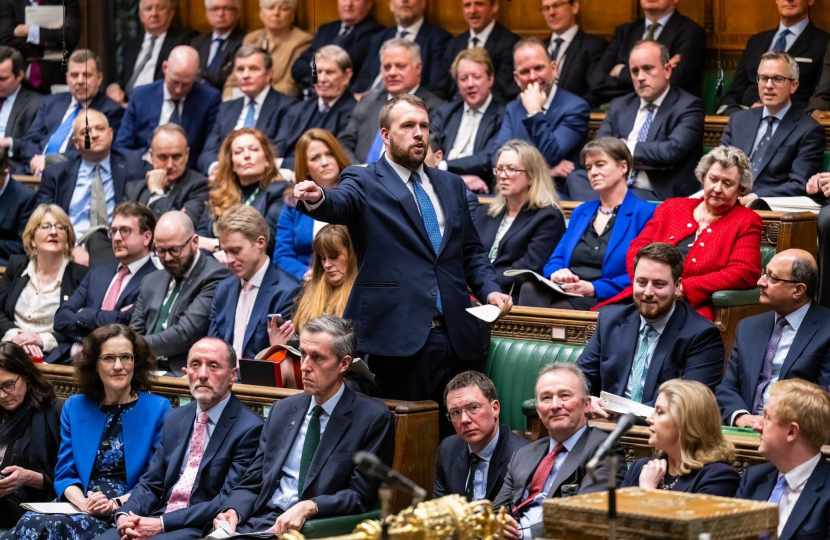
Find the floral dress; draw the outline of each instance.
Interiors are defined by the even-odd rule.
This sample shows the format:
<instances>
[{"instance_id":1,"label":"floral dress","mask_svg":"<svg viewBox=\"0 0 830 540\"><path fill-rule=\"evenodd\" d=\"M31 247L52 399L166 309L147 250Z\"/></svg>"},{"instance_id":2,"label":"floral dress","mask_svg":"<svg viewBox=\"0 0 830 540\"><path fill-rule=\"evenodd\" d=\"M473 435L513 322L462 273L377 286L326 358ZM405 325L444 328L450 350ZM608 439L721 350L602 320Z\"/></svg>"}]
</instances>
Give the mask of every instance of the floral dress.
<instances>
[{"instance_id":1,"label":"floral dress","mask_svg":"<svg viewBox=\"0 0 830 540\"><path fill-rule=\"evenodd\" d=\"M127 494L127 480L121 415L135 406L137 400L130 403L118 405L99 405L100 410L107 415L88 486L85 491L103 492L109 500ZM64 515L50 515L27 512L13 529L9 530L0 540L62 540L66 539L77 540L91 540L108 530L110 526L107 519L100 519L88 514Z\"/></svg>"}]
</instances>

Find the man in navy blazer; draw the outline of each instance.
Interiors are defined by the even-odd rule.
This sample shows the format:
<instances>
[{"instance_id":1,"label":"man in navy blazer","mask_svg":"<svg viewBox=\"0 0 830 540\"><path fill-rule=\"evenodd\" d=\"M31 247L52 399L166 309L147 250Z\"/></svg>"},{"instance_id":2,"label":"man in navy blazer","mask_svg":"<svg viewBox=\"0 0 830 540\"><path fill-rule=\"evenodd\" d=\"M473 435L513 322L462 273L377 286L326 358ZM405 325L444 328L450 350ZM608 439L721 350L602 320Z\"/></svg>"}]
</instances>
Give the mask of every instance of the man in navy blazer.
<instances>
[{"instance_id":1,"label":"man in navy blazer","mask_svg":"<svg viewBox=\"0 0 830 540\"><path fill-rule=\"evenodd\" d=\"M7 151L0 150L0 174L3 184L0 188L0 265L6 266L11 255L24 253L22 235L30 216L36 205L36 192L28 187L14 180L11 175Z\"/></svg>"},{"instance_id":2,"label":"man in navy blazer","mask_svg":"<svg viewBox=\"0 0 830 540\"><path fill-rule=\"evenodd\" d=\"M382 396L410 400L432 399L440 403L446 382L463 366L475 367L484 355L479 325L465 310L471 305L469 289L482 302L509 309L513 304L509 296L502 293L493 268L480 241L469 214L463 181L455 175L423 166L428 144L429 120L425 102L416 96L405 94L390 99L380 110L381 135L386 149L384 157L366 167L347 167L336 189L324 190L311 181L300 182L295 189L299 210L318 220L347 226L354 245L359 271L343 316L359 325L358 351L370 354L369 363Z\"/></svg>"},{"instance_id":3,"label":"man in navy blazer","mask_svg":"<svg viewBox=\"0 0 830 540\"><path fill-rule=\"evenodd\" d=\"M786 250L775 255L757 283L761 289L760 302L770 307L773 311L744 319L738 323L735 344L723 381L717 388L716 393L725 424L759 429L763 421L763 406L769 401L769 386L779 380L800 379L816 383L823 388L830 388L830 336L825 330L830 324L830 310L815 302L819 279L818 269L813 255L801 250Z\"/></svg>"},{"instance_id":4,"label":"man in navy blazer","mask_svg":"<svg viewBox=\"0 0 830 540\"><path fill-rule=\"evenodd\" d=\"M205 5L206 17L211 27L211 32L195 37L190 44L199 52L200 62L200 73L202 80L222 92L226 81L233 70L235 54L242 45L246 32L239 24L241 12L241 2L237 0L208 0Z\"/></svg>"},{"instance_id":5,"label":"man in navy blazer","mask_svg":"<svg viewBox=\"0 0 830 540\"><path fill-rule=\"evenodd\" d=\"M763 106L738 111L732 114L721 138L721 144L734 146L742 150L751 160L753 171L753 191L742 200L745 204L753 198L806 196L807 181L822 169L826 142L825 128L792 101L800 85L799 65L793 57L783 52L767 52L762 57L756 75L766 82L758 82L757 87ZM776 77L781 81L781 86L776 86ZM773 135L767 139L770 129Z\"/></svg>"},{"instance_id":6,"label":"man in navy blazer","mask_svg":"<svg viewBox=\"0 0 830 540\"><path fill-rule=\"evenodd\" d=\"M659 386L667 380L679 378L701 382L713 390L720 381L724 363L724 346L719 330L684 301L677 299L682 279L683 257L677 248L663 243L653 243L640 250L634 261L633 305L600 311L595 332L577 362L587 378L592 394L597 397L603 391L653 406L658 394ZM598 397L592 399L592 413L604 417L608 416L599 406Z\"/></svg>"},{"instance_id":7,"label":"man in navy blazer","mask_svg":"<svg viewBox=\"0 0 830 540\"><path fill-rule=\"evenodd\" d=\"M26 64L22 55L18 50L7 46L0 46L0 97L2 101L0 105L0 116L3 120L0 124L0 147L4 148L8 154L13 169L28 172L28 163L23 161L22 152L24 138L30 127L40 106L42 95L27 88L22 85L26 69Z\"/></svg>"},{"instance_id":8,"label":"man in navy blazer","mask_svg":"<svg viewBox=\"0 0 830 540\"><path fill-rule=\"evenodd\" d=\"M351 92L347 90L353 74L353 65L348 53L338 45L328 45L315 52L318 75L318 81L315 88L316 99L311 99L293 104L289 109L279 127L275 142L276 149L281 160L280 168L294 170L295 147L299 139L308 129L315 128L325 129L337 137L344 131L350 120L357 102Z\"/></svg>"},{"instance_id":9,"label":"man in navy blazer","mask_svg":"<svg viewBox=\"0 0 830 540\"><path fill-rule=\"evenodd\" d=\"M263 429L260 444L250 468L227 499L214 522L214 527L242 533L270 530L278 536L289 530L299 530L308 518L322 518L364 513L374 508L380 481L355 467L353 460L356 451L373 452L385 465L391 465L394 453L394 432L391 414L384 403L346 388L344 377L354 357L355 331L352 322L330 315L308 321L300 334L301 370L303 374L303 392L274 402Z\"/></svg>"},{"instance_id":10,"label":"man in navy blazer","mask_svg":"<svg viewBox=\"0 0 830 540\"><path fill-rule=\"evenodd\" d=\"M133 312L143 278L157 269L150 258L150 252L156 220L155 215L146 207L129 201L120 203L115 207L111 224L112 247L117 263L105 264L93 267L69 299L62 303L55 315L54 330L65 337L44 361L48 363L69 364L73 355L81 349L81 342L93 331L101 327L112 324L128 325Z\"/></svg>"},{"instance_id":11,"label":"man in navy blazer","mask_svg":"<svg viewBox=\"0 0 830 540\"><path fill-rule=\"evenodd\" d=\"M299 292L301 284L293 275L270 263L266 250L270 235L270 230L263 216L253 207L244 205L235 205L216 221L215 228L221 246L227 257L227 264L234 275L225 279L219 283L211 305L208 335L232 343L238 358L254 359L258 353L274 345L269 338L269 326L275 325L277 321L269 322L269 315L280 314L287 320L279 329L281 345L286 343L295 333L293 324L288 320L293 309L294 299Z\"/></svg>"},{"instance_id":12,"label":"man in navy blazer","mask_svg":"<svg viewBox=\"0 0 830 540\"><path fill-rule=\"evenodd\" d=\"M119 540L124 537L153 537L159 540L182 540L202 537L201 533L222 506L231 490L239 483L254 458L263 426L263 420L238 399L231 389L238 373L237 359L232 348L219 339L203 338L194 344L190 350L184 371L193 401L170 411L165 419L161 433L161 440L145 472L133 489L127 502L115 511L115 526L96 538L103 540ZM195 440L202 429L204 439Z\"/></svg>"},{"instance_id":13,"label":"man in navy blazer","mask_svg":"<svg viewBox=\"0 0 830 540\"><path fill-rule=\"evenodd\" d=\"M830 465L824 457L821 449L830 436L830 400L826 388L797 379L776 382L771 389L771 398L765 407L758 452L770 462L750 467L744 474L735 497L777 504L779 516L777 534L778 540L822 540L827 538L830 527Z\"/></svg>"},{"instance_id":14,"label":"man in navy blazer","mask_svg":"<svg viewBox=\"0 0 830 540\"><path fill-rule=\"evenodd\" d=\"M123 148L145 152L149 147L152 132L157 126L172 122L180 125L186 130L190 154L189 167L195 168L199 156L216 119L217 111L221 102L221 92L204 83L197 82L199 71L199 55L191 46L179 46L171 51L169 59L163 63L164 78L138 88L134 91L114 144L115 148Z\"/></svg>"},{"instance_id":15,"label":"man in navy blazer","mask_svg":"<svg viewBox=\"0 0 830 540\"><path fill-rule=\"evenodd\" d=\"M226 137L236 129L247 127L255 128L262 132L269 140L274 141L290 106L296 103L296 99L275 90L271 86L273 75L273 58L263 49L249 45L243 45L237 52L234 59L234 69L240 91L245 95L237 99L223 102L217 106L218 114L198 158L198 169L205 174L211 174L218 163L219 150Z\"/></svg>"}]
</instances>

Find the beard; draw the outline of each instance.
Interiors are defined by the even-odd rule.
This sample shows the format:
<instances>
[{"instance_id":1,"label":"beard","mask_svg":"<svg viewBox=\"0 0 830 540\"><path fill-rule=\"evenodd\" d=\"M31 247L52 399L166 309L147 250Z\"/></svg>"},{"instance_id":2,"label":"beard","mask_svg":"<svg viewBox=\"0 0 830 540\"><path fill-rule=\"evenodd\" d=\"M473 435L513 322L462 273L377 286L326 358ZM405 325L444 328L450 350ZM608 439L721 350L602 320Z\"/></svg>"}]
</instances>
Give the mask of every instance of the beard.
<instances>
[{"instance_id":1,"label":"beard","mask_svg":"<svg viewBox=\"0 0 830 540\"><path fill-rule=\"evenodd\" d=\"M423 164L426 156L426 145L420 148L416 147L414 143L408 147L397 144L395 140L390 137L390 145L389 152L394 162L410 170L416 170Z\"/></svg>"},{"instance_id":2,"label":"beard","mask_svg":"<svg viewBox=\"0 0 830 540\"><path fill-rule=\"evenodd\" d=\"M163 265L169 274L178 281L181 281L192 264L196 255L196 250L190 249L187 257L183 258L178 265L170 267Z\"/></svg>"}]
</instances>

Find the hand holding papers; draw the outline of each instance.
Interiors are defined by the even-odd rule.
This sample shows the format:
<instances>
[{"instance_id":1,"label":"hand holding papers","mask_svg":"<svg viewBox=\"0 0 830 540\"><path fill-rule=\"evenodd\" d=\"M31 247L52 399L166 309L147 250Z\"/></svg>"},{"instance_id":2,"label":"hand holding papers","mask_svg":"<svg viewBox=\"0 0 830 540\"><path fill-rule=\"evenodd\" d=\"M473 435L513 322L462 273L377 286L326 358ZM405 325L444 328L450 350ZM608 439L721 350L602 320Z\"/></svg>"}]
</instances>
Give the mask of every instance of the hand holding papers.
<instances>
[{"instance_id":1,"label":"hand holding papers","mask_svg":"<svg viewBox=\"0 0 830 540\"><path fill-rule=\"evenodd\" d=\"M631 400L626 398L602 391L600 395L601 405L606 410L617 414L621 414L631 413L643 419L647 418L654 412L654 408Z\"/></svg>"},{"instance_id":2,"label":"hand holding papers","mask_svg":"<svg viewBox=\"0 0 830 540\"><path fill-rule=\"evenodd\" d=\"M512 295L514 288L512 285L510 291L507 296L507 301L504 302L501 307L491 304L475 306L467 309L466 311L485 322L492 323L510 310L512 306Z\"/></svg>"},{"instance_id":3,"label":"hand holding papers","mask_svg":"<svg viewBox=\"0 0 830 540\"><path fill-rule=\"evenodd\" d=\"M553 290L563 295L573 297L582 297L582 294L574 293L565 291L560 285L545 278L537 273L530 270L522 269L515 270L507 270L504 272L504 276L511 277L523 274L531 274L539 281Z\"/></svg>"}]
</instances>

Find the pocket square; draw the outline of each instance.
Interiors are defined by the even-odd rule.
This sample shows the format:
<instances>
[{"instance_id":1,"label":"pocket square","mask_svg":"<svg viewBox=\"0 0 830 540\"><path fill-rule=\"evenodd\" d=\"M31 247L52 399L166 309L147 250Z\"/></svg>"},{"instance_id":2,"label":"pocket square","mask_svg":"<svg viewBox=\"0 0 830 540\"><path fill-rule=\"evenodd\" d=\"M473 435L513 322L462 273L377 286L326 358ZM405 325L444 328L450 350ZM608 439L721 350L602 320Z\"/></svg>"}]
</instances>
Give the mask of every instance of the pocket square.
<instances>
[{"instance_id":1,"label":"pocket square","mask_svg":"<svg viewBox=\"0 0 830 540\"><path fill-rule=\"evenodd\" d=\"M808 63L812 64L814 59L801 57L797 57L793 59L799 63Z\"/></svg>"}]
</instances>

